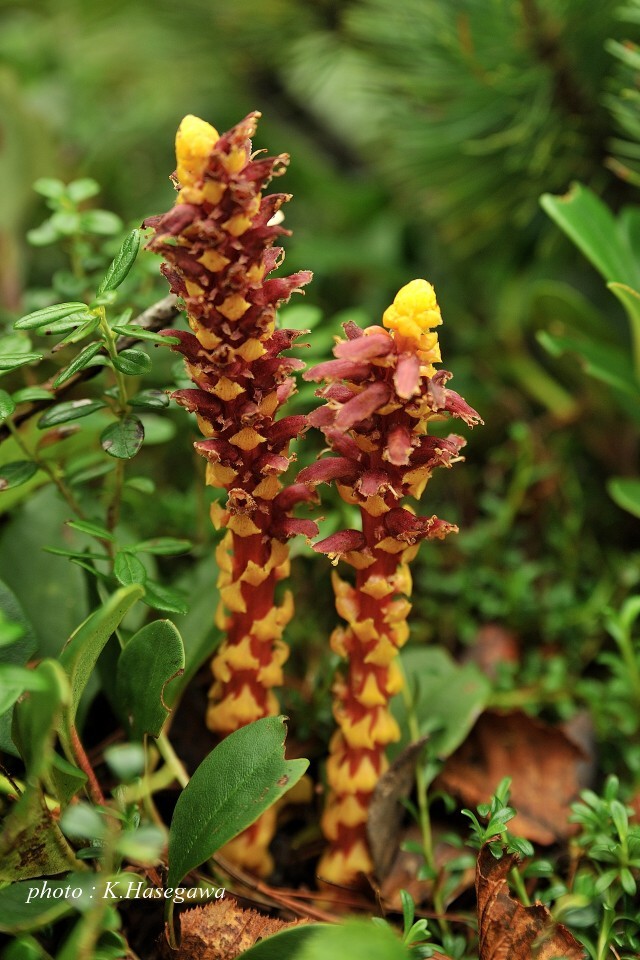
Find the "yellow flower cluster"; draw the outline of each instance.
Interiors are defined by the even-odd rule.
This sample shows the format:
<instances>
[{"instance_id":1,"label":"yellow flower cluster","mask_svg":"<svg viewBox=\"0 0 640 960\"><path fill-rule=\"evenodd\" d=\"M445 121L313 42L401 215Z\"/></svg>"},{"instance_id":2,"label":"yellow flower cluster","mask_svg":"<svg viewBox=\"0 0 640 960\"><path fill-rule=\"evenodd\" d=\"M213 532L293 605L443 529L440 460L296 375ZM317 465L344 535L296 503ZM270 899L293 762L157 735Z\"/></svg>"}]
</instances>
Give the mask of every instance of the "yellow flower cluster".
<instances>
[{"instance_id":1,"label":"yellow flower cluster","mask_svg":"<svg viewBox=\"0 0 640 960\"><path fill-rule=\"evenodd\" d=\"M400 289L393 302L383 314L383 326L394 331L400 347L415 352L421 362L430 368L425 375L432 376L435 371L433 365L441 362L441 358L437 333L429 331L443 322L433 286L424 279L415 279Z\"/></svg>"}]
</instances>

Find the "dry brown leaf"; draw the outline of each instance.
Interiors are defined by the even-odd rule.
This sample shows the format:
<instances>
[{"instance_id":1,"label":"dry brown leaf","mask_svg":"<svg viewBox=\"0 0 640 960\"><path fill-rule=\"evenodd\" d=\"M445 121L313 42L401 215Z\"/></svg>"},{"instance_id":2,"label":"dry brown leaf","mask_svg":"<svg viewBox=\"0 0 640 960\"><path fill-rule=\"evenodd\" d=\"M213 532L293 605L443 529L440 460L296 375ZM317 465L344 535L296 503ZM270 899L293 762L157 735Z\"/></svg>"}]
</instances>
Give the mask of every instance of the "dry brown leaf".
<instances>
[{"instance_id":1,"label":"dry brown leaf","mask_svg":"<svg viewBox=\"0 0 640 960\"><path fill-rule=\"evenodd\" d=\"M518 858L513 855L504 855L501 860L496 860L486 844L481 850L477 861L476 885L479 934L479 960L585 960L585 950L563 925L555 923L547 908L539 903L526 907L510 894L506 877Z\"/></svg>"},{"instance_id":2,"label":"dry brown leaf","mask_svg":"<svg viewBox=\"0 0 640 960\"><path fill-rule=\"evenodd\" d=\"M294 926L307 921L286 922L265 916L252 909L242 909L232 897L201 906L180 913L181 944L178 951L170 953L173 960L232 960L259 940L276 933L287 927Z\"/></svg>"},{"instance_id":3,"label":"dry brown leaf","mask_svg":"<svg viewBox=\"0 0 640 960\"><path fill-rule=\"evenodd\" d=\"M448 760L438 780L438 785L458 797L469 807L487 802L501 780L508 775L512 780L510 802L518 814L508 825L511 832L541 844L550 844L575 832L575 825L568 822L570 804L577 799L581 785L579 779L580 765L585 761L585 753L560 730L518 711L507 713L487 710L479 719L464 743Z\"/></svg>"},{"instance_id":4,"label":"dry brown leaf","mask_svg":"<svg viewBox=\"0 0 640 960\"><path fill-rule=\"evenodd\" d=\"M377 877L382 880L388 873L398 852L401 839L401 827L405 812L400 800L408 796L412 789L415 777L415 769L422 750L427 740L425 736L407 746L396 758L377 783L370 804L367 823L367 835Z\"/></svg>"}]
</instances>

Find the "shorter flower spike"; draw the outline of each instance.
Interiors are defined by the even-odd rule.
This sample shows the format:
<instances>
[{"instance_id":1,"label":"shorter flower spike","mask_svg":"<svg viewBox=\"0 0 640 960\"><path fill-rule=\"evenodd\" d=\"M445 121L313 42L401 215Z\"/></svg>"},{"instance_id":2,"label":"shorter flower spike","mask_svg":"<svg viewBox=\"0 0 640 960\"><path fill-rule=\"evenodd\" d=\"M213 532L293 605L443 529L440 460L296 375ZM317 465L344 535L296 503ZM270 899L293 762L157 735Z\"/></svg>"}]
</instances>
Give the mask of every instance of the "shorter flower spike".
<instances>
[{"instance_id":1,"label":"shorter flower spike","mask_svg":"<svg viewBox=\"0 0 640 960\"><path fill-rule=\"evenodd\" d=\"M288 445L308 428L303 416L277 417L296 387L292 373L305 365L300 360L282 356L304 332L276 328L277 309L312 279L309 271L269 279L285 255L273 242L287 232L273 217L289 196L276 193L263 197L263 189L272 177L283 173L289 158L253 155L251 141L260 114L254 112L222 136L207 122L188 115L181 123L176 138L178 198L170 212L145 222L155 233L148 246L164 255L163 271L174 293L184 299L190 331L167 331L179 340L173 348L183 356L194 387L174 392L173 399L195 415L203 438L194 445L207 462L205 483L225 493L211 507L211 519L216 528L227 531L216 550L220 602L216 622L226 636L212 662L213 682L207 716L208 727L222 736L260 718L280 712L274 689L283 683L282 668L289 651L282 635L294 612L291 594L286 591L276 603L275 586L289 575L288 539L297 534L316 535L315 523L292 516L295 505L313 498L307 485L284 486L281 477L294 458ZM275 814L271 810L224 849L230 859L261 874L269 874L272 865L267 850L274 831Z\"/></svg>"},{"instance_id":2,"label":"shorter flower spike","mask_svg":"<svg viewBox=\"0 0 640 960\"><path fill-rule=\"evenodd\" d=\"M321 826L330 844L317 869L321 880L348 886L374 871L365 831L372 792L387 766L385 747L401 735L389 708L390 698L401 690L403 680L395 659L410 635L407 620L411 590L410 564L423 539L441 539L458 528L436 517L419 517L404 502L406 497L420 498L434 469L458 462L465 441L455 434L444 438L428 434L429 423L451 415L471 425L481 422L478 414L457 394L445 386L451 374L434 370L441 357L435 327L442 322L433 287L424 280L415 280L403 287L383 316L383 327L373 326L364 331L351 322L344 325L346 337L333 349L335 358L305 373L303 379L325 382L318 394L327 402L312 413L308 420L322 431L333 456L309 466L300 473L297 480L310 486L334 482L343 500L360 508L362 530L342 530L315 544L314 551L326 554L335 565L341 560L355 569L354 585L334 573L333 582L337 612L347 624L336 628L331 637L331 649L346 661L334 684L334 716L338 727L331 741L326 773L330 791Z\"/></svg>"}]
</instances>

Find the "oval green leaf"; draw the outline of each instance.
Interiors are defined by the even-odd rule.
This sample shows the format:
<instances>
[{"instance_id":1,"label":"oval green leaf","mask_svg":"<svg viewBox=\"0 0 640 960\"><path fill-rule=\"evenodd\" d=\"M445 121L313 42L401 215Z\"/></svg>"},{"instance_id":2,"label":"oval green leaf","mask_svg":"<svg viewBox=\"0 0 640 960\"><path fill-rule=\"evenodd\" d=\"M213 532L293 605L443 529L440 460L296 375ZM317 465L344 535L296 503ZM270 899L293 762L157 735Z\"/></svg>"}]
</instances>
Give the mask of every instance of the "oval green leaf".
<instances>
[{"instance_id":1,"label":"oval green leaf","mask_svg":"<svg viewBox=\"0 0 640 960\"><path fill-rule=\"evenodd\" d=\"M153 409L168 407L170 401L168 395L164 391L158 390L150 389L141 392L137 394L129 401L132 406Z\"/></svg>"},{"instance_id":2,"label":"oval green leaf","mask_svg":"<svg viewBox=\"0 0 640 960\"><path fill-rule=\"evenodd\" d=\"M14 323L14 328L19 330L34 329L38 328L47 324L70 316L81 311L87 311L87 305L83 302L78 301L51 305L33 312L21 318Z\"/></svg>"},{"instance_id":3,"label":"oval green leaf","mask_svg":"<svg viewBox=\"0 0 640 960\"><path fill-rule=\"evenodd\" d=\"M121 351L113 360L114 366L123 373L130 376L142 375L150 371L152 367L151 361L148 355L142 350L134 348L129 348Z\"/></svg>"},{"instance_id":4,"label":"oval green leaf","mask_svg":"<svg viewBox=\"0 0 640 960\"><path fill-rule=\"evenodd\" d=\"M21 460L8 463L0 467L0 492L5 491L23 484L29 480L34 476L38 469L37 465L30 461Z\"/></svg>"},{"instance_id":5,"label":"oval green leaf","mask_svg":"<svg viewBox=\"0 0 640 960\"><path fill-rule=\"evenodd\" d=\"M636 517L640 518L640 480L633 478L627 478L620 477L613 478L608 482L607 487L610 496L619 507Z\"/></svg>"},{"instance_id":6,"label":"oval green leaf","mask_svg":"<svg viewBox=\"0 0 640 960\"><path fill-rule=\"evenodd\" d=\"M6 420L14 411L16 407L16 401L5 391L0 389L0 421Z\"/></svg>"},{"instance_id":7,"label":"oval green leaf","mask_svg":"<svg viewBox=\"0 0 640 960\"><path fill-rule=\"evenodd\" d=\"M185 875L211 857L226 843L255 821L259 816L299 781L309 765L306 759L286 760L283 755L286 736L285 717L263 718L230 734L205 759L196 770L177 801L170 828L168 853L169 867L167 886L176 887Z\"/></svg>"},{"instance_id":8,"label":"oval green leaf","mask_svg":"<svg viewBox=\"0 0 640 960\"><path fill-rule=\"evenodd\" d=\"M17 369L22 366L39 361L43 359L43 355L38 353L7 354L0 355L0 372L8 372Z\"/></svg>"},{"instance_id":9,"label":"oval green leaf","mask_svg":"<svg viewBox=\"0 0 640 960\"><path fill-rule=\"evenodd\" d=\"M157 620L145 626L128 641L118 660L116 687L116 696L121 712L127 723L132 737L141 741L145 734L158 738L169 715L172 698L167 690L167 685L184 671L185 659L183 643L179 631L170 620Z\"/></svg>"},{"instance_id":10,"label":"oval green leaf","mask_svg":"<svg viewBox=\"0 0 640 960\"><path fill-rule=\"evenodd\" d=\"M176 590L154 583L148 581L145 585L145 595L142 601L152 608L166 612L181 614L186 614L188 610L187 604L182 594Z\"/></svg>"},{"instance_id":11,"label":"oval green leaf","mask_svg":"<svg viewBox=\"0 0 640 960\"><path fill-rule=\"evenodd\" d=\"M124 241L118 253L114 259L98 289L99 294L105 291L116 289L125 279L134 263L138 253L140 245L140 230L134 229Z\"/></svg>"},{"instance_id":12,"label":"oval green leaf","mask_svg":"<svg viewBox=\"0 0 640 960\"><path fill-rule=\"evenodd\" d=\"M101 434L100 441L102 448L111 456L120 459L131 459L137 454L144 440L144 429L140 419L130 414L122 420L107 427Z\"/></svg>"},{"instance_id":13,"label":"oval green leaf","mask_svg":"<svg viewBox=\"0 0 640 960\"><path fill-rule=\"evenodd\" d=\"M114 574L116 578L122 585L126 586L135 583L144 584L147 577L147 573L145 567L139 559L131 553L124 551L116 553L114 564Z\"/></svg>"},{"instance_id":14,"label":"oval green leaf","mask_svg":"<svg viewBox=\"0 0 640 960\"><path fill-rule=\"evenodd\" d=\"M72 361L69 365L58 374L53 382L53 387L57 388L71 378L77 372L87 366L90 362L100 351L103 347L102 342L96 342L87 345Z\"/></svg>"},{"instance_id":15,"label":"oval green leaf","mask_svg":"<svg viewBox=\"0 0 640 960\"><path fill-rule=\"evenodd\" d=\"M80 399L57 404L45 412L38 420L37 426L42 429L85 417L107 406L103 401L86 398Z\"/></svg>"}]
</instances>

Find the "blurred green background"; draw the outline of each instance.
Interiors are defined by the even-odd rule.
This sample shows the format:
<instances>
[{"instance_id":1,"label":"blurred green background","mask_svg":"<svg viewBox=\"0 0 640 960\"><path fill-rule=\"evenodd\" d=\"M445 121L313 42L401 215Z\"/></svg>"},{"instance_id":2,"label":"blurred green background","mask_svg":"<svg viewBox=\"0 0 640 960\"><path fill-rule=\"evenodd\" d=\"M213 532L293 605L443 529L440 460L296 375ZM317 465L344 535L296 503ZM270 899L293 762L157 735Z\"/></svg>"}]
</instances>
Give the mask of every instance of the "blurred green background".
<instances>
[{"instance_id":1,"label":"blurred green background","mask_svg":"<svg viewBox=\"0 0 640 960\"><path fill-rule=\"evenodd\" d=\"M132 225L172 204L173 137L183 114L197 113L223 131L254 108L264 114L254 146L291 154L291 166L277 187L295 195L286 209L288 270L311 268L316 278L305 299L322 311L325 331L335 332L345 316L375 323L399 286L418 275L435 283L445 322L441 335L445 367L454 373L453 385L482 415L486 424L469 438L468 463L434 478L421 509L460 523L462 533L448 544L425 545L417 571L415 638L470 645L482 624L499 622L523 639L532 677L563 685L548 667L560 651L564 670L580 672L604 644L603 608L619 602L638 582L637 523L606 496L607 477L637 474L637 412L624 397L585 375L572 356L554 357L544 350L535 334L568 331L629 347L625 315L595 272L538 205L541 192L564 193L575 179L592 188L613 210L637 202L639 138L637 71L627 55L640 31L639 5L610 0L319 0L237 0L110 0L3 0L0 4L0 301L6 324L16 317L59 264L55 249L29 247L24 234L42 221L45 210L31 183L39 176L94 177L104 187L99 203ZM311 356L331 348L328 334ZM166 293L159 277L154 297ZM318 564L306 550L304 564ZM302 596L307 573L299 573Z\"/></svg>"}]
</instances>

